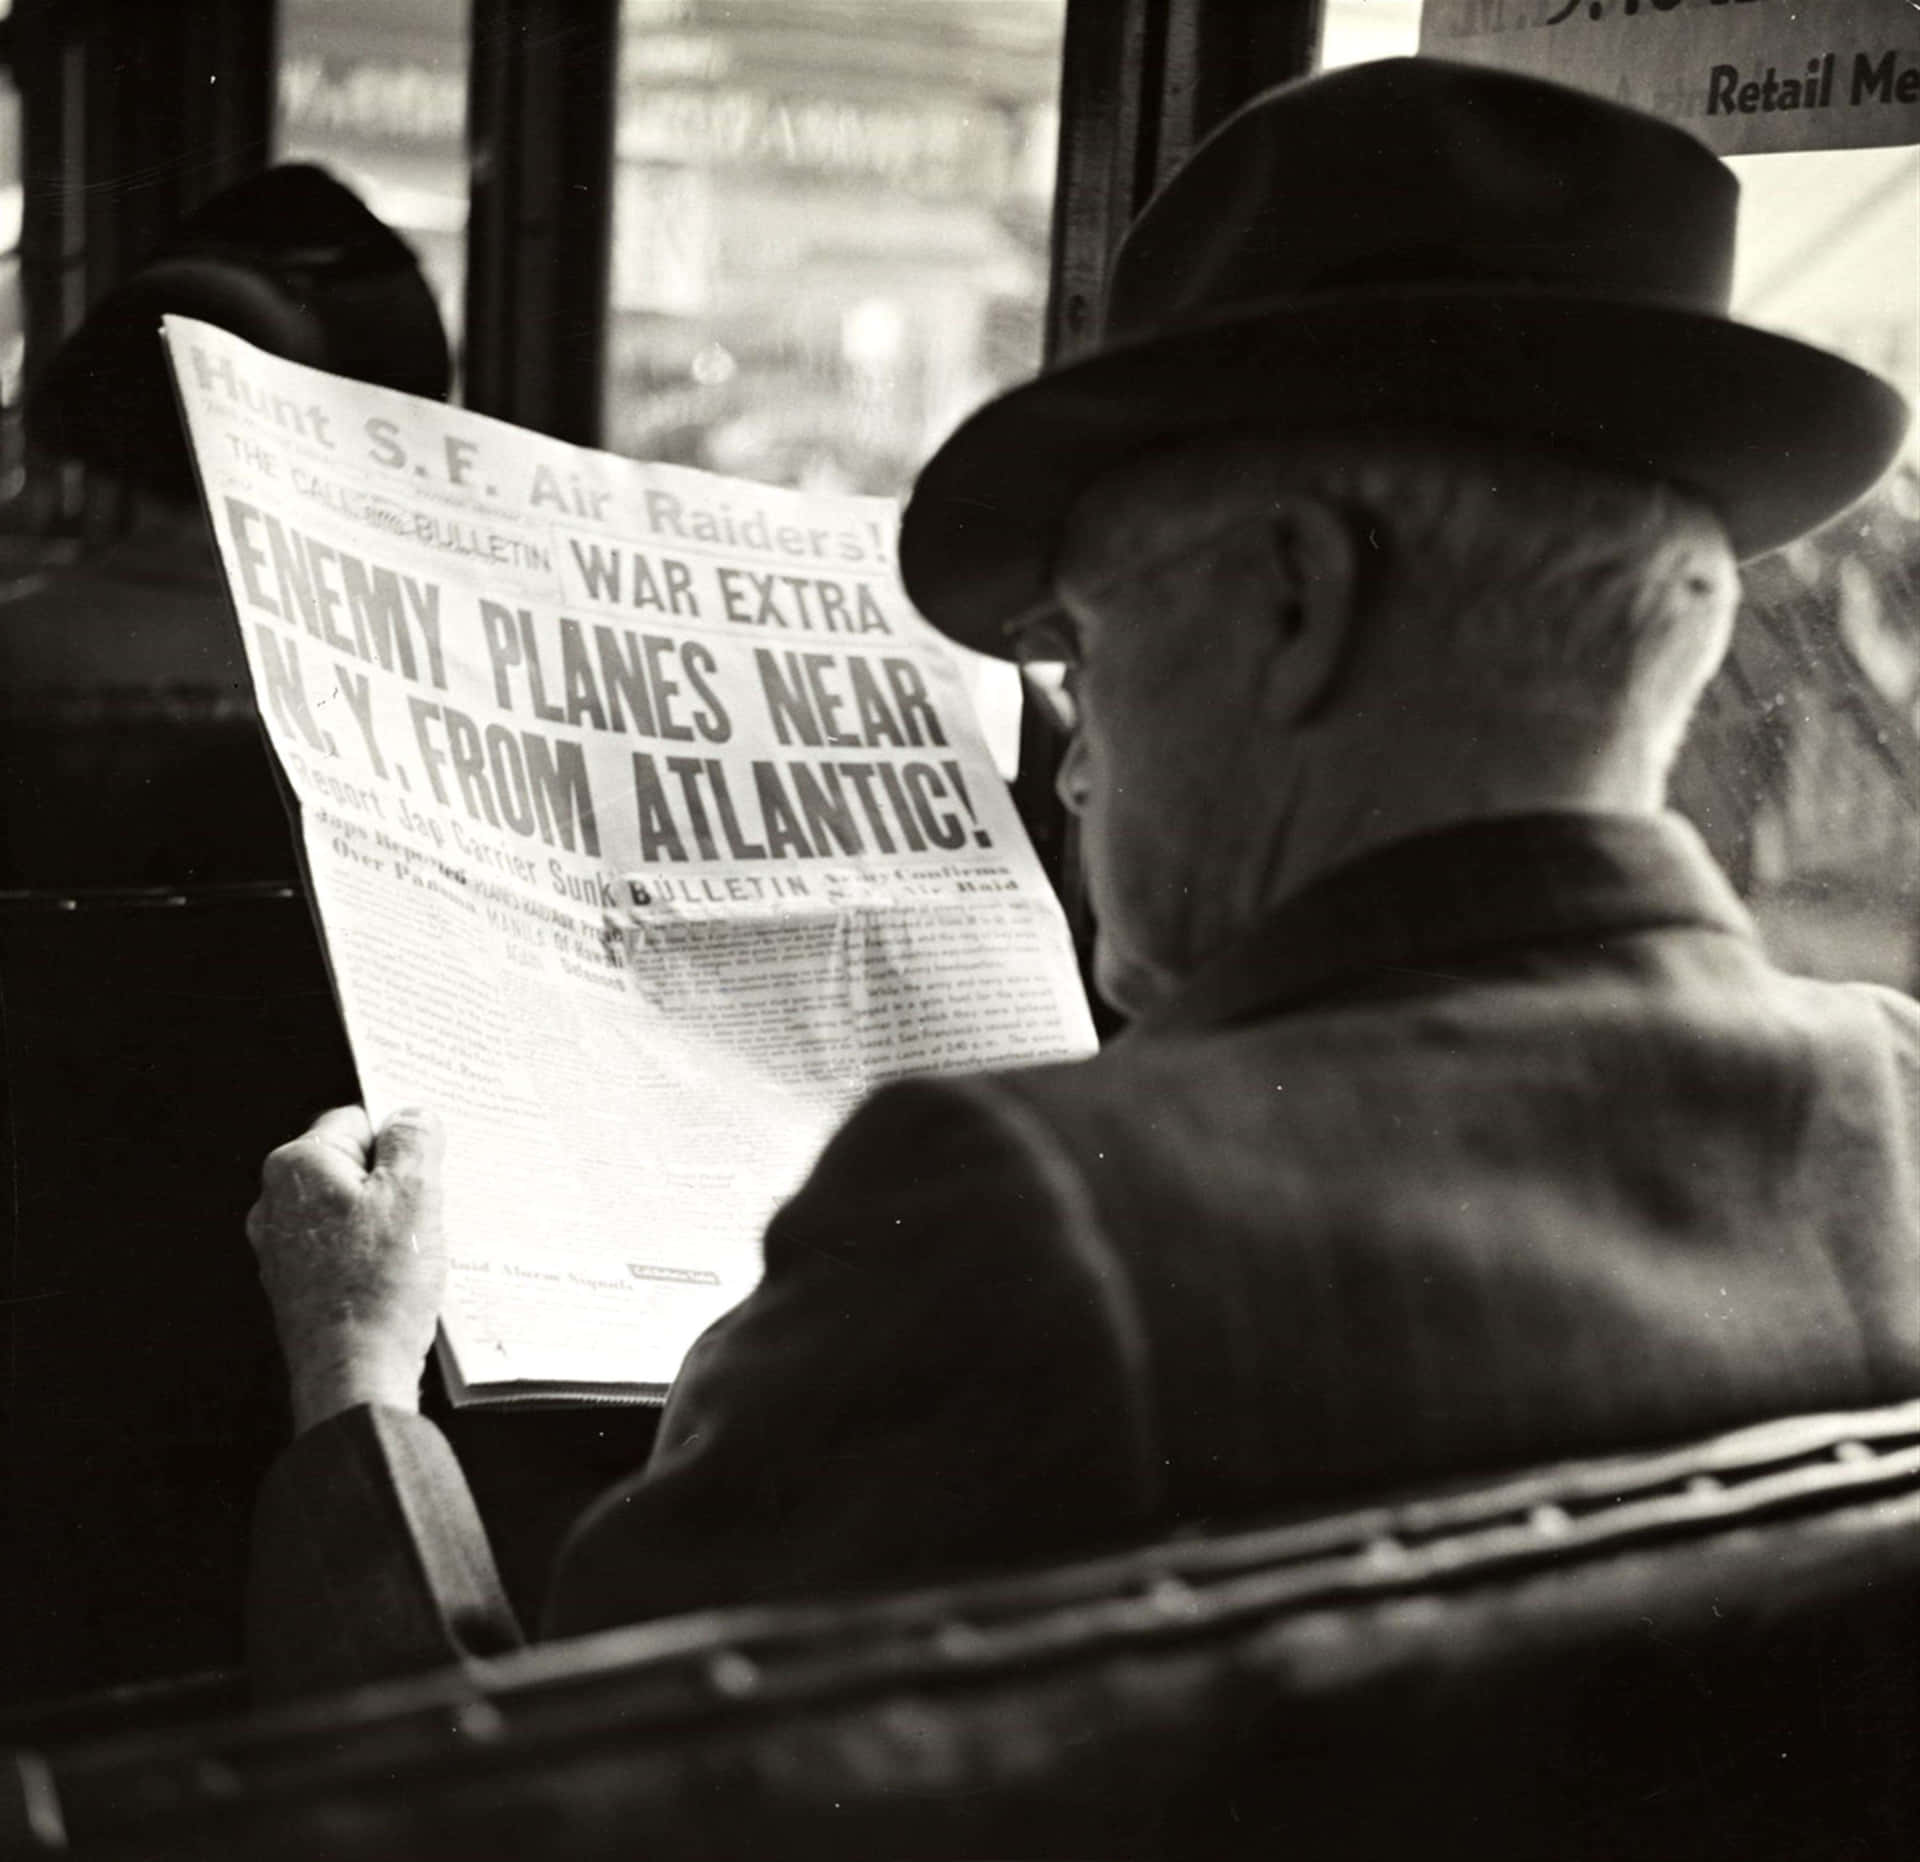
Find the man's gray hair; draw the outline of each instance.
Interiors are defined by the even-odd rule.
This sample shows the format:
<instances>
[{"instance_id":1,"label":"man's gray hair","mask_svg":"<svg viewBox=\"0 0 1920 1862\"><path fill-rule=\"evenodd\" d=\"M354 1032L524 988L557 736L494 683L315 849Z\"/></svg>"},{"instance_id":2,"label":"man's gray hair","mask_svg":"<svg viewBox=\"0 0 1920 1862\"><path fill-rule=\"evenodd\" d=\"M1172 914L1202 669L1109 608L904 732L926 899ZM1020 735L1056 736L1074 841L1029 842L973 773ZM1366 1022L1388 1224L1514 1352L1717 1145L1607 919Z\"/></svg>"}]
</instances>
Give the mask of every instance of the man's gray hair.
<instances>
[{"instance_id":1,"label":"man's gray hair","mask_svg":"<svg viewBox=\"0 0 1920 1862\"><path fill-rule=\"evenodd\" d=\"M1739 582L1724 529L1707 505L1675 486L1613 472L1536 447L1452 438L1384 436L1287 449L1277 462L1286 485L1346 510L1357 540L1363 601L1378 626L1410 628L1426 653L1442 655L1490 696L1567 701L1600 720L1631 714L1648 727L1672 719L1674 737L1726 647Z\"/></svg>"}]
</instances>

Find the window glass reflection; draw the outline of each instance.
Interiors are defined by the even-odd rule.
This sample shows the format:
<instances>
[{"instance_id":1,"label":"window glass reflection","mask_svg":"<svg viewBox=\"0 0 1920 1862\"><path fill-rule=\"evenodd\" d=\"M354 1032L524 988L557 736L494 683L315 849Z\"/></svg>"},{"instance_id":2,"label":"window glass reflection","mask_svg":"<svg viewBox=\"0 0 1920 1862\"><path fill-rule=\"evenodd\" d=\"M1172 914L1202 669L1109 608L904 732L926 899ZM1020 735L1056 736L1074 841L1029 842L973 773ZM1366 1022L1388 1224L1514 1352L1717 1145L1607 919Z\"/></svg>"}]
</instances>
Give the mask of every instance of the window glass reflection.
<instances>
[{"instance_id":1,"label":"window glass reflection","mask_svg":"<svg viewBox=\"0 0 1920 1862\"><path fill-rule=\"evenodd\" d=\"M1818 534L1747 567L1746 602L1730 662L1710 694L1676 790L1742 884L1775 952L1790 968L1920 989L1920 452L1911 438L1905 458L1874 497ZM1833 349L1889 378L1913 401L1920 398L1920 149L1815 151L1733 158L1743 189L1742 239L1734 288L1738 314Z\"/></svg>"}]
</instances>

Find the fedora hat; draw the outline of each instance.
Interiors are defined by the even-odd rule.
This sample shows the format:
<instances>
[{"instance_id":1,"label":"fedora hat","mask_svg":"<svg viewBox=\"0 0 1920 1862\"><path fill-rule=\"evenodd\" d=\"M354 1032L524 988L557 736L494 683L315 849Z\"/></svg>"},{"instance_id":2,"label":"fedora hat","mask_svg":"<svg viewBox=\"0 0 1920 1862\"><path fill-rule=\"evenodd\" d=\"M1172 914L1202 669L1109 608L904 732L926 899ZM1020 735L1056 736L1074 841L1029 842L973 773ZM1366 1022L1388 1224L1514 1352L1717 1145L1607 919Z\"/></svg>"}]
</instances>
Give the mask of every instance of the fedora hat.
<instances>
[{"instance_id":1,"label":"fedora hat","mask_svg":"<svg viewBox=\"0 0 1920 1862\"><path fill-rule=\"evenodd\" d=\"M1117 251L1095 348L984 405L960 426L920 473L903 520L899 549L905 588L934 625L971 647L1005 656L1022 621L1053 606L1050 559L1062 518L1091 479L1135 454L1215 428L1255 425L1277 436L1381 427L1520 439L1692 490L1716 508L1742 558L1782 545L1835 515L1868 491L1898 453L1909 415L1900 395L1874 375L1817 348L1733 321L1728 314L1738 187L1729 169L1687 133L1641 112L1553 83L1434 59L1385 60L1281 86L1252 99L1201 144L1140 214Z\"/></svg>"},{"instance_id":2,"label":"fedora hat","mask_svg":"<svg viewBox=\"0 0 1920 1862\"><path fill-rule=\"evenodd\" d=\"M161 315L174 312L213 323L278 356L433 399L446 399L452 381L449 350L438 308L411 249L340 182L314 165L288 164L269 168L213 196L178 225L155 253L108 293L53 355L29 392L26 413L30 438L49 452L80 460L168 496L190 500L196 495L186 440L158 334Z\"/></svg>"}]
</instances>

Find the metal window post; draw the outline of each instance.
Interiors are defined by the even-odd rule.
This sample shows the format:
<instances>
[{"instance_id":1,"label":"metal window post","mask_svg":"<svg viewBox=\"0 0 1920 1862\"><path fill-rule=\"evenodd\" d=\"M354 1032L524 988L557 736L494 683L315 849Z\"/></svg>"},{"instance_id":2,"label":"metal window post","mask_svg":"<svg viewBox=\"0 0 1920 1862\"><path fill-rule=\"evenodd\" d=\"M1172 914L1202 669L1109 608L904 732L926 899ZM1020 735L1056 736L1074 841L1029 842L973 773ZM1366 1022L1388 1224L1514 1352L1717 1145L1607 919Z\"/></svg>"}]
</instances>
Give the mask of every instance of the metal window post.
<instances>
[{"instance_id":1,"label":"metal window post","mask_svg":"<svg viewBox=\"0 0 1920 1862\"><path fill-rule=\"evenodd\" d=\"M600 439L608 302L615 106L619 52L619 0L473 0L468 132L471 181L464 372L466 405L570 442L594 446Z\"/></svg>"}]
</instances>

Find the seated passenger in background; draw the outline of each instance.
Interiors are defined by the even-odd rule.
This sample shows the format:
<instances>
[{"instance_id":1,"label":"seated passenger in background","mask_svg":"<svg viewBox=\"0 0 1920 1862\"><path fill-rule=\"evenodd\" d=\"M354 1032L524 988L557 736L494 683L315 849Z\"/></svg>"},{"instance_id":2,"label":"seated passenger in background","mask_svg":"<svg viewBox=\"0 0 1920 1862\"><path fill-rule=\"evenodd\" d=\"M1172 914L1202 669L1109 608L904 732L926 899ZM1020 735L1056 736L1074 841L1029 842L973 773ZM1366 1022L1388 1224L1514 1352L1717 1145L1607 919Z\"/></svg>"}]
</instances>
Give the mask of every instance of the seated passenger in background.
<instances>
[{"instance_id":1,"label":"seated passenger in background","mask_svg":"<svg viewBox=\"0 0 1920 1862\"><path fill-rule=\"evenodd\" d=\"M1886 991L1792 979L1767 963L1742 906L1662 793L1692 707L1730 640L1739 556L1777 545L1843 509L1893 456L1905 416L1889 389L1838 360L1726 320L1735 184L1677 129L1550 85L1406 60L1316 79L1260 97L1206 143L1143 216L1118 259L1103 349L982 409L922 474L902 537L907 585L935 623L978 646L1068 659L1081 720L1060 781L1082 824L1101 988L1133 1026L1087 1063L891 1085L855 1112L766 1234L764 1284L698 1344L673 1393L653 1459L586 1514L553 1572L543 1633L563 1635L686 1609L928 1579L1410 1482L1920 1394L1920 1008ZM513 1637L457 1465L415 1404L444 1278L432 1123L334 1112L270 1159L250 1226L291 1367L299 1434L262 1496L252 1611L263 1679L281 1689L345 1680Z\"/></svg>"}]
</instances>

